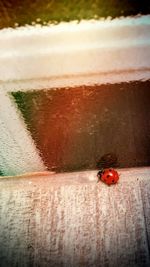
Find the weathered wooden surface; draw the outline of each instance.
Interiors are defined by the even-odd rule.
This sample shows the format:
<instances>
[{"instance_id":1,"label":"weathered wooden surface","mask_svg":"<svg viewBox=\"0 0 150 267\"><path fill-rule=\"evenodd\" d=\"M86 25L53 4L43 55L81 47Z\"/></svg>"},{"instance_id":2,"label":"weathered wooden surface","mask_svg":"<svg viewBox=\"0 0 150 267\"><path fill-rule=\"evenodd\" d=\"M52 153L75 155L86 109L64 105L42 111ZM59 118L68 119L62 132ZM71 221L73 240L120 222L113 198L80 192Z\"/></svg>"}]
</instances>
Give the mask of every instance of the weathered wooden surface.
<instances>
[{"instance_id":1,"label":"weathered wooden surface","mask_svg":"<svg viewBox=\"0 0 150 267\"><path fill-rule=\"evenodd\" d=\"M118 170L121 174L119 184L109 187L102 183L96 183L96 171L52 175L47 177L16 179L0 179L0 267L27 266L77 266L93 267L96 266L121 266L146 267L150 266L150 252L149 248L150 236L150 168L141 168L139 169L132 169Z\"/></svg>"}]
</instances>

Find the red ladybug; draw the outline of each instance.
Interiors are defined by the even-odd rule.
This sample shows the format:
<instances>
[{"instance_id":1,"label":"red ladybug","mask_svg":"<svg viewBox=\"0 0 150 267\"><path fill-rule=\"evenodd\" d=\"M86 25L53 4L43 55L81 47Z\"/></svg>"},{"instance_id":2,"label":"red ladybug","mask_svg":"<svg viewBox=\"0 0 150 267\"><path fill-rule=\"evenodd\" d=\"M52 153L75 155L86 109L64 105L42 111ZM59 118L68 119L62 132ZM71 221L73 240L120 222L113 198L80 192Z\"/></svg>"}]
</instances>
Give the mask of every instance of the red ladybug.
<instances>
[{"instance_id":1,"label":"red ladybug","mask_svg":"<svg viewBox=\"0 0 150 267\"><path fill-rule=\"evenodd\" d=\"M98 175L98 180L100 180L107 184L107 185L111 185L117 183L119 179L119 175L117 171L111 168L107 169L103 169L98 172L97 177Z\"/></svg>"}]
</instances>

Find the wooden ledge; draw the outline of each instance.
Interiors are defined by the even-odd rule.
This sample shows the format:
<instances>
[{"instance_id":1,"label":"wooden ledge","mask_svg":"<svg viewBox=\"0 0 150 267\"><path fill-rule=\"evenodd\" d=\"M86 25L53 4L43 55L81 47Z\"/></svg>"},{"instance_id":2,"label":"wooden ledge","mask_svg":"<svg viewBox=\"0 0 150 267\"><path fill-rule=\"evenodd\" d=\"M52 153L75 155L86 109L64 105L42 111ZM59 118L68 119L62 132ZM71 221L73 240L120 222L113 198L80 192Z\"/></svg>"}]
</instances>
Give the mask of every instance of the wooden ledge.
<instances>
[{"instance_id":1,"label":"wooden ledge","mask_svg":"<svg viewBox=\"0 0 150 267\"><path fill-rule=\"evenodd\" d=\"M16 188L20 190L27 188L27 189L32 190L35 186L41 188L49 188L49 186L61 186L86 184L91 186L97 184L97 170L89 170L85 171L76 172L64 173L56 173L48 175L42 175L42 174L34 176L24 177L15 177L15 176L11 178L3 177L0 178L0 190L5 189L8 187L10 190L10 187L16 189ZM118 187L123 186L128 183L136 183L136 184L142 181L142 180L146 180L150 181L150 167L141 167L137 168L129 168L117 169L118 173L119 173L120 177L118 184L111 187ZM107 186L100 182L100 184L103 188L107 187Z\"/></svg>"},{"instance_id":2,"label":"wooden ledge","mask_svg":"<svg viewBox=\"0 0 150 267\"><path fill-rule=\"evenodd\" d=\"M109 187L102 183L96 183L96 171L88 171L76 173L56 174L48 177L0 179L0 258L1 266L56 266L81 266L85 267L104 266L119 266L123 267L127 266L132 267L141 266L146 267L150 266L150 256L149 252L150 234L150 168L141 168L137 169L128 169L118 170L120 174L120 180L118 184Z\"/></svg>"}]
</instances>

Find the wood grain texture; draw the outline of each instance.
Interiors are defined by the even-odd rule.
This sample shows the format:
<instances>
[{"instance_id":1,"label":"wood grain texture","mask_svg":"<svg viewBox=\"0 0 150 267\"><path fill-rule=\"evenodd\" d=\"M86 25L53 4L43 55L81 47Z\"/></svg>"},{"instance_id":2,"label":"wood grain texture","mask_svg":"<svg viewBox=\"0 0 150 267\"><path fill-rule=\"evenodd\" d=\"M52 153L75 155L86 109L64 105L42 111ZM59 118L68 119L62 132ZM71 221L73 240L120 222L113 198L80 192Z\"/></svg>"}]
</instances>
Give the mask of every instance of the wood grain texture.
<instances>
[{"instance_id":1,"label":"wood grain texture","mask_svg":"<svg viewBox=\"0 0 150 267\"><path fill-rule=\"evenodd\" d=\"M75 173L57 174L47 177L3 179L0 180L0 266L4 267L23 266L68 266L72 267L83 266L88 267L101 266L110 267L119 266L124 267L128 266L141 267L146 267L150 266L150 253L149 249L150 235L150 168L141 168L137 169L129 169L119 170L120 176L119 184L109 187L102 183L96 183L96 171L88 171Z\"/></svg>"}]
</instances>

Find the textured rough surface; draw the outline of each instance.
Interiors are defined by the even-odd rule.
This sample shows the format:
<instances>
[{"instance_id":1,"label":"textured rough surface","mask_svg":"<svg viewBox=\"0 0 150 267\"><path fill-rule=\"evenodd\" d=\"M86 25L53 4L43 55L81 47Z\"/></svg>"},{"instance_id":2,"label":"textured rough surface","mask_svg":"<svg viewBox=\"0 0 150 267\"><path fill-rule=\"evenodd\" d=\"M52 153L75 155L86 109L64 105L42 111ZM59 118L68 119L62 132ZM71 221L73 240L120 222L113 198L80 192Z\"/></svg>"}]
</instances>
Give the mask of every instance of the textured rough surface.
<instances>
[{"instance_id":1,"label":"textured rough surface","mask_svg":"<svg viewBox=\"0 0 150 267\"><path fill-rule=\"evenodd\" d=\"M146 267L150 266L149 246L150 238L150 224L149 220L150 214L150 168L143 168L139 169L130 169L118 170L120 174L120 179L119 184L109 187L102 183L96 183L96 171L92 171L76 173L57 174L47 177L16 179L0 179L0 266L4 267L23 266L83 266L87 267L102 266L127 266Z\"/></svg>"}]
</instances>

